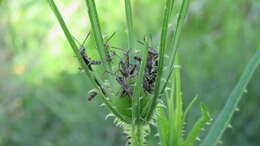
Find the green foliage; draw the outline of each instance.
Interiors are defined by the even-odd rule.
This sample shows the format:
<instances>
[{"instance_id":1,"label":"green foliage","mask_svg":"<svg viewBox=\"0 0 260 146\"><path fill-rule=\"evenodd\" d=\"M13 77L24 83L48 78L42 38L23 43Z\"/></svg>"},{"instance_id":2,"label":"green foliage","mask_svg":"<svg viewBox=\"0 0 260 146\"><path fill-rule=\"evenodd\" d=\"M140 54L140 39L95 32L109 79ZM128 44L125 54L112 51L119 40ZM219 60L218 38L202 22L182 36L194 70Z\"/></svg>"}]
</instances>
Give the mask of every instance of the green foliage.
<instances>
[{"instance_id":1,"label":"green foliage","mask_svg":"<svg viewBox=\"0 0 260 146\"><path fill-rule=\"evenodd\" d=\"M150 122L157 104L161 91L161 84L162 76L164 68L165 52L167 45L168 29L170 17L172 13L174 2L173 0L167 0L165 4L165 9L162 27L159 55L158 71L156 71L155 87L153 88L155 89L153 97L148 103L142 104L141 103L146 96L146 93L142 91L143 85L143 78L145 78L145 70L147 66L148 52L149 48L149 44L144 40L145 45L145 49L142 56L141 66L135 82L132 99L131 105L130 107L128 103L124 105L120 105L120 107L126 107L131 109L132 113L131 117L132 119L132 124L131 135L132 140L131 145L136 146L140 146L144 144L143 136L142 129L140 124L146 124ZM66 26L64 21L59 12L53 0L49 0L49 3L59 22L64 32L83 68L85 68L87 75L92 83L94 84L93 86L100 90L99 94L105 104L118 119L124 122L129 123L128 119L124 118L130 114L122 115L121 114L127 111L120 111L121 108L114 108L113 105L109 100L114 97L111 93L109 93L104 89L104 85L93 75L91 76L92 71L89 71L87 65L84 65L83 57L80 56L81 54L77 48L73 39ZM104 66L106 71L111 72L112 68L108 57L110 54L109 50L105 48L104 42L102 34L98 15L95 2L94 0L86 0L86 5L87 3L89 17L96 44L101 60L101 62ZM180 73L176 70L176 83L177 87L176 94L176 104L178 105L175 113L176 115L173 129L177 134L174 135L173 138L174 143L168 143L171 145L179 145L182 131L183 116L180 86ZM132 54L131 50L134 46L134 33L132 15L131 5L130 1L125 1L125 8L129 39L128 42L129 47L128 50ZM188 5L188 1L183 1L178 20L176 33L178 38L180 33L180 29L179 25L182 26L187 9ZM171 44L168 46L171 47L176 48L175 44ZM171 70L166 73L170 76L172 72ZM127 81L121 86L128 86ZM112 82L112 78L108 76L108 80ZM114 89L114 85L112 83L110 88ZM148 107L148 111L141 110ZM176 56L174 50L172 56ZM115 80L120 80L117 76ZM144 117L141 117L144 111ZM173 60L170 65L172 67ZM120 104L124 104L124 102L120 102ZM118 107L115 103L114 107ZM174 43L178 41L173 40ZM177 39L174 36L173 39Z\"/></svg>"},{"instance_id":2,"label":"green foliage","mask_svg":"<svg viewBox=\"0 0 260 146\"><path fill-rule=\"evenodd\" d=\"M191 102L183 113L183 108L181 87L180 68L178 59L178 55L176 58L176 65L174 75L176 76L172 76L172 85L170 89L169 87L170 92L171 93L166 95L168 95L167 100L167 106L165 110L162 106L159 106L158 109L159 113L157 121L157 125L160 139L160 142L161 146L169 146L173 145L178 146L191 146L195 143L194 142L199 136L203 128L205 127L206 123L210 121L210 118L208 110L206 106L202 104L201 105L201 118L196 122L191 130L188 134L186 138L184 137L185 121L186 116L190 109L191 105L195 102L196 98L196 96ZM168 113L168 115L166 114L164 113Z\"/></svg>"},{"instance_id":3,"label":"green foliage","mask_svg":"<svg viewBox=\"0 0 260 146\"><path fill-rule=\"evenodd\" d=\"M199 135L202 130L207 123L208 122L210 121L210 118L207 107L205 105L201 104L201 109L202 115L200 119L196 122L194 126L191 130L183 144L185 146L192 146L194 142L196 139L200 140L199 137Z\"/></svg>"},{"instance_id":4,"label":"green foliage","mask_svg":"<svg viewBox=\"0 0 260 146\"><path fill-rule=\"evenodd\" d=\"M113 126L111 119L103 120L107 111L98 105L102 102L101 98L95 98L91 102L87 101L88 91L94 87L90 81L85 79L85 73L79 73L77 59L59 26L45 0L27 0L21 1L10 0L1 2L0 13L0 33L2 37L0 41L0 118L0 145L7 146L26 146L30 145L49 146L69 145L88 146L104 145L109 146L120 146L125 144L126 139L120 131ZM246 63L259 46L260 31L259 26L259 1L255 0L250 1L244 0L230 0L221 2L214 0L210 1L194 0L191 4L179 41L178 46L182 67L183 106L186 107L183 116L186 131L191 131L194 120L198 119L199 111L196 106L192 107L190 103L195 102L194 94L199 95L200 99L209 107L210 113L214 117L220 112L227 99L228 95L238 79ZM232 128L225 131L221 139L224 146L236 145L236 146L259 145L259 117L256 111L260 111L259 86L259 68L256 72L246 88L248 92L244 94L238 106L241 112L236 112L233 117ZM157 46L160 41L160 32L165 1L137 0L131 0L132 6L132 16L135 36L134 41L143 39L144 34L151 34L153 38L152 46ZM102 33L105 37L112 32L116 32L116 36L110 41L112 45L127 47L128 42L126 30L124 2L96 1ZM90 30L92 24L87 20L86 6L83 1L56 0L57 5L70 32L75 38L82 40ZM126 116L131 118L131 101L113 97L110 102L116 102L117 108L122 108ZM178 17L177 13L181 7L181 1L175 1L175 6L171 8L172 14L170 20L169 35L174 35L172 32L177 25L176 21ZM95 38L91 35L86 47L91 58L96 60L100 59L96 45ZM152 146L157 145L158 141L152 130L147 138L147 145ZM98 70L101 81L106 81L102 71ZM172 50L168 47L171 42L167 39L166 54ZM165 57L165 64L169 65L169 58ZM134 48L142 48L136 43ZM167 74L163 73L163 79L167 78ZM165 87L162 79L161 88ZM164 129L164 134L169 129ZM116 55L115 60L120 59ZM187 132L183 134L187 138Z\"/></svg>"}]
</instances>

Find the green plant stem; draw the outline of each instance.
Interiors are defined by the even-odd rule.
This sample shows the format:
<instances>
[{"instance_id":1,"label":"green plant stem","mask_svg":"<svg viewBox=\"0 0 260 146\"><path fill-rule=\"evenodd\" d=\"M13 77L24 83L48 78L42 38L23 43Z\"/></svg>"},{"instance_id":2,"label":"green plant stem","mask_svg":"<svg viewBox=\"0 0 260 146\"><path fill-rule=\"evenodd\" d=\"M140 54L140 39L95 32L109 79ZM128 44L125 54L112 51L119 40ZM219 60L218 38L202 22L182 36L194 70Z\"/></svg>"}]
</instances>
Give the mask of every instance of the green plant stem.
<instances>
[{"instance_id":1,"label":"green plant stem","mask_svg":"<svg viewBox=\"0 0 260 146\"><path fill-rule=\"evenodd\" d=\"M132 125L131 134L131 139L132 137L131 143L132 141L131 146L144 146L144 137L145 133L144 135L144 130L142 125L134 125L133 127Z\"/></svg>"},{"instance_id":2,"label":"green plant stem","mask_svg":"<svg viewBox=\"0 0 260 146\"><path fill-rule=\"evenodd\" d=\"M215 146L226 128L227 128L232 117L244 91L253 74L260 62L260 51L259 49L249 62L244 71L239 81L236 86L231 93L223 109L212 126L208 134L200 146Z\"/></svg>"},{"instance_id":3,"label":"green plant stem","mask_svg":"<svg viewBox=\"0 0 260 146\"><path fill-rule=\"evenodd\" d=\"M90 80L93 86L95 86L95 82L93 76L84 62L84 61L81 56L78 48L73 38L64 21L56 5L53 0L48 0L50 6L55 15L58 20L58 23L59 21L61 27L73 51L76 56L76 57L79 61L80 64L83 68L86 74Z\"/></svg>"},{"instance_id":4,"label":"green plant stem","mask_svg":"<svg viewBox=\"0 0 260 146\"><path fill-rule=\"evenodd\" d=\"M98 14L96 8L95 1L93 0L86 0L86 4L88 9L88 13L91 24L92 29L96 44L96 45L98 49L99 55L101 59L106 71L112 72L111 64L110 64L108 60L108 56L110 55L107 49L105 49L104 44L103 35L102 37L101 29L99 21Z\"/></svg>"}]
</instances>

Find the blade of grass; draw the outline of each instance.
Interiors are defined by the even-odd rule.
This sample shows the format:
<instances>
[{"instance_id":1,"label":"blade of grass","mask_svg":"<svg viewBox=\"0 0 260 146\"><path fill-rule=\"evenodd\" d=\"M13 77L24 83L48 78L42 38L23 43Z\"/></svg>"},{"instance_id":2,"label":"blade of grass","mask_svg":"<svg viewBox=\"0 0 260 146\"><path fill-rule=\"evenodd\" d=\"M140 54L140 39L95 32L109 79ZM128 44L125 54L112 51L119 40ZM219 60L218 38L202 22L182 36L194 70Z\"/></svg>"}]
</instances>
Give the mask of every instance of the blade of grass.
<instances>
[{"instance_id":1,"label":"blade of grass","mask_svg":"<svg viewBox=\"0 0 260 146\"><path fill-rule=\"evenodd\" d=\"M183 106L182 99L181 82L180 67L179 67L175 69L175 83L176 87L175 92L176 99L175 97L176 106L175 113L174 117L173 126L171 130L172 133L173 131L173 136L174 137L170 138L170 142L169 145L174 145L178 146L180 143L182 139L183 120ZM179 61L178 54L176 56L175 62L176 60L176 65L179 65Z\"/></svg>"},{"instance_id":2,"label":"blade of grass","mask_svg":"<svg viewBox=\"0 0 260 146\"><path fill-rule=\"evenodd\" d=\"M79 61L81 66L83 67L84 71L86 74L88 78L91 82L91 85L96 88L99 89L100 92L101 90L97 85L95 80L97 80L97 78L93 75L92 74L89 70L80 54L80 52L74 40L65 23L56 5L53 0L48 0L48 2L52 10L59 22L66 37L69 43L72 48L74 53ZM102 92L101 91L102 95L101 93L102 96L99 96L102 100L112 112L113 114L117 116L123 121L125 121L123 117L113 108L110 102L106 98Z\"/></svg>"},{"instance_id":3,"label":"blade of grass","mask_svg":"<svg viewBox=\"0 0 260 146\"><path fill-rule=\"evenodd\" d=\"M131 1L129 0L125 0L125 11L127 24L128 30L128 47L130 59L131 62L132 58L132 50L134 49L135 43L134 28L133 23L132 10L131 5Z\"/></svg>"},{"instance_id":4,"label":"blade of grass","mask_svg":"<svg viewBox=\"0 0 260 146\"><path fill-rule=\"evenodd\" d=\"M170 52L170 58L168 62L169 62L167 66L167 70L163 76L164 78L168 79L174 69L174 62L175 58L179 43L181 32L182 28L184 23L185 17L187 14L188 9L190 2L190 0L183 0L181 6L180 12L178 17L177 22L176 28L174 32L173 38L168 42L171 43L167 46L170 46L171 51ZM165 86L168 82L168 80L166 80L162 87L166 87ZM162 90L161 93L163 93L165 88L160 89Z\"/></svg>"},{"instance_id":5,"label":"blade of grass","mask_svg":"<svg viewBox=\"0 0 260 146\"><path fill-rule=\"evenodd\" d=\"M171 4L170 13L171 14L172 14L174 6L175 0L172 0L170 6Z\"/></svg>"},{"instance_id":6,"label":"blade of grass","mask_svg":"<svg viewBox=\"0 0 260 146\"><path fill-rule=\"evenodd\" d=\"M103 35L102 37L101 29L99 21L98 14L96 8L95 1L93 0L85 0L88 9L88 13L91 24L92 29L95 40L99 55L102 61L102 65L103 64L106 71L112 72L111 64L107 61L108 59L109 53L107 49L105 49L104 44Z\"/></svg>"},{"instance_id":7,"label":"blade of grass","mask_svg":"<svg viewBox=\"0 0 260 146\"><path fill-rule=\"evenodd\" d=\"M167 0L166 3L164 13L163 23L161 35L160 47L159 54L159 62L158 71L156 79L155 86L154 96L149 107L146 118L148 120L150 120L152 116L156 105L157 105L157 101L159 96L160 90L161 77L163 72L164 66L165 49L167 40L168 27L171 8L172 0Z\"/></svg>"},{"instance_id":8,"label":"blade of grass","mask_svg":"<svg viewBox=\"0 0 260 146\"><path fill-rule=\"evenodd\" d=\"M198 137L202 130L205 126L207 122L209 122L211 118L210 117L207 107L205 105L201 104L200 107L201 105L201 110L202 114L201 118L197 121L188 135L186 139L182 145L183 146L192 146L194 142Z\"/></svg>"},{"instance_id":9,"label":"blade of grass","mask_svg":"<svg viewBox=\"0 0 260 146\"><path fill-rule=\"evenodd\" d=\"M216 120L213 124L208 134L200 146L212 146L216 145L216 144L227 127L239 102L244 91L253 74L260 62L260 51L259 49L249 62L244 71L239 81L236 86L231 93L223 109L219 115Z\"/></svg>"}]
</instances>

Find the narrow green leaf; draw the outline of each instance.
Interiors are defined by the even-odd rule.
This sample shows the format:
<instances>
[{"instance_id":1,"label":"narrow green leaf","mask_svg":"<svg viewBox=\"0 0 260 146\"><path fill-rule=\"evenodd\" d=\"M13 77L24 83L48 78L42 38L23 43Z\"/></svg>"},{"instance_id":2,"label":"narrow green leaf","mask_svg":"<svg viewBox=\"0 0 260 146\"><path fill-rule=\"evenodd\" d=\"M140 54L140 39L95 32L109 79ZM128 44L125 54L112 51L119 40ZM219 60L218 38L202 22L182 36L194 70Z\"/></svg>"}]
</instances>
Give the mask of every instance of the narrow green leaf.
<instances>
[{"instance_id":1,"label":"narrow green leaf","mask_svg":"<svg viewBox=\"0 0 260 146\"><path fill-rule=\"evenodd\" d=\"M205 105L201 104L201 110L202 114L201 118L197 121L188 135L182 146L192 146L193 142L199 137L199 135L204 127L205 127L206 123L210 121L211 118L210 117L207 107Z\"/></svg>"},{"instance_id":2,"label":"narrow green leaf","mask_svg":"<svg viewBox=\"0 0 260 146\"><path fill-rule=\"evenodd\" d=\"M102 63L104 66L105 70L111 72L111 65L108 60L109 53L107 49L105 49L104 44L103 35L102 37L101 29L99 21L98 14L96 8L95 1L93 0L86 0L86 4L88 9L88 13L91 24L92 29L95 40L99 55L102 61Z\"/></svg>"},{"instance_id":3,"label":"narrow green leaf","mask_svg":"<svg viewBox=\"0 0 260 146\"><path fill-rule=\"evenodd\" d=\"M143 51L141 65L140 70L138 74L137 80L135 85L133 95L133 99L131 100L133 100L132 104L133 114L132 119L133 117L133 123L135 123L137 119L138 120L139 120L140 108L140 99L143 98L139 96L141 96L142 89L143 90L142 86L144 74L147 61L148 53L148 51L149 47L147 43L145 41L145 49Z\"/></svg>"},{"instance_id":4,"label":"narrow green leaf","mask_svg":"<svg viewBox=\"0 0 260 146\"><path fill-rule=\"evenodd\" d=\"M231 93L223 109L212 126L208 134L201 145L202 146L212 146L216 145L216 144L225 130L228 126L229 123L238 104L245 89L253 74L260 62L260 51L259 49L249 62L244 71L239 81L236 86Z\"/></svg>"},{"instance_id":5,"label":"narrow green leaf","mask_svg":"<svg viewBox=\"0 0 260 146\"><path fill-rule=\"evenodd\" d=\"M155 86L154 96L149 107L149 109L146 117L147 117L148 120L152 118L151 117L155 108L160 92L161 77L163 72L164 66L165 49L167 40L168 28L170 14L171 8L172 0L167 0L166 2L164 14L162 30L161 35L160 47L159 54L159 62L158 71L156 79Z\"/></svg>"},{"instance_id":6,"label":"narrow green leaf","mask_svg":"<svg viewBox=\"0 0 260 146\"><path fill-rule=\"evenodd\" d=\"M131 58L132 54L132 51L135 45L135 37L134 32L133 19L132 14L131 1L129 0L125 0L125 11L127 24L128 30L128 47L130 59L131 62L132 56Z\"/></svg>"},{"instance_id":7,"label":"narrow green leaf","mask_svg":"<svg viewBox=\"0 0 260 146\"><path fill-rule=\"evenodd\" d=\"M95 87L95 82L93 77L88 69L88 68L85 63L80 54L80 52L77 45L76 44L74 40L65 23L56 5L53 0L48 0L50 6L58 21L68 41L71 47L72 48L74 53L79 61L85 72L87 76L90 80L93 86Z\"/></svg>"},{"instance_id":8,"label":"narrow green leaf","mask_svg":"<svg viewBox=\"0 0 260 146\"><path fill-rule=\"evenodd\" d=\"M191 0L183 0L182 2L180 12L177 21L176 29L175 29L173 37L169 42L171 44L167 45L171 48L168 49L172 50L168 53L171 54L167 65L167 69L164 74L163 77L167 79L168 79L174 68L174 62L175 58L179 43L181 32L182 28L184 23L185 17L187 14L188 9L190 1ZM168 80L166 80L162 87L165 87L165 83L166 85L168 82ZM161 93L163 92L165 88L160 89L162 90Z\"/></svg>"}]
</instances>

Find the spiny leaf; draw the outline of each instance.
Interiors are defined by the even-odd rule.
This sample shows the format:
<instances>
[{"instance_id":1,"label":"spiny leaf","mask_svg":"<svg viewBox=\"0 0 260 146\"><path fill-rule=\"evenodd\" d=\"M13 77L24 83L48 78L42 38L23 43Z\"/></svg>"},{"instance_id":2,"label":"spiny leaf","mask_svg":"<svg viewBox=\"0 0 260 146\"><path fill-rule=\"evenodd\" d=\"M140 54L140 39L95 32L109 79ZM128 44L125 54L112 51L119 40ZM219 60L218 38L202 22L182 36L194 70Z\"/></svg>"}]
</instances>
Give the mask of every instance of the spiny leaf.
<instances>
[{"instance_id":1,"label":"spiny leaf","mask_svg":"<svg viewBox=\"0 0 260 146\"><path fill-rule=\"evenodd\" d=\"M159 106L158 109L159 113L157 121L157 126L159 134L160 141L160 145L163 146L168 146L167 143L168 145L169 129L169 121L168 121L164 112L164 111L163 107Z\"/></svg>"},{"instance_id":2,"label":"spiny leaf","mask_svg":"<svg viewBox=\"0 0 260 146\"><path fill-rule=\"evenodd\" d=\"M199 96L195 96L192 100L187 107L184 112L183 120L185 121L187 115L190 110L190 109L192 106L196 101L198 97Z\"/></svg>"},{"instance_id":3,"label":"spiny leaf","mask_svg":"<svg viewBox=\"0 0 260 146\"><path fill-rule=\"evenodd\" d=\"M193 143L199 135L203 128L206 124L211 119L207 108L205 105L201 104L201 110L202 114L201 118L197 121L188 135L186 139L183 144L183 146L192 146Z\"/></svg>"},{"instance_id":4,"label":"spiny leaf","mask_svg":"<svg viewBox=\"0 0 260 146\"><path fill-rule=\"evenodd\" d=\"M201 145L202 146L212 146L216 145L220 138L223 133L228 126L229 123L238 104L245 89L253 74L260 62L260 51L259 49L249 62L244 71L239 81L236 86L231 93L223 109L219 115L216 120L213 124L208 134Z\"/></svg>"}]
</instances>

